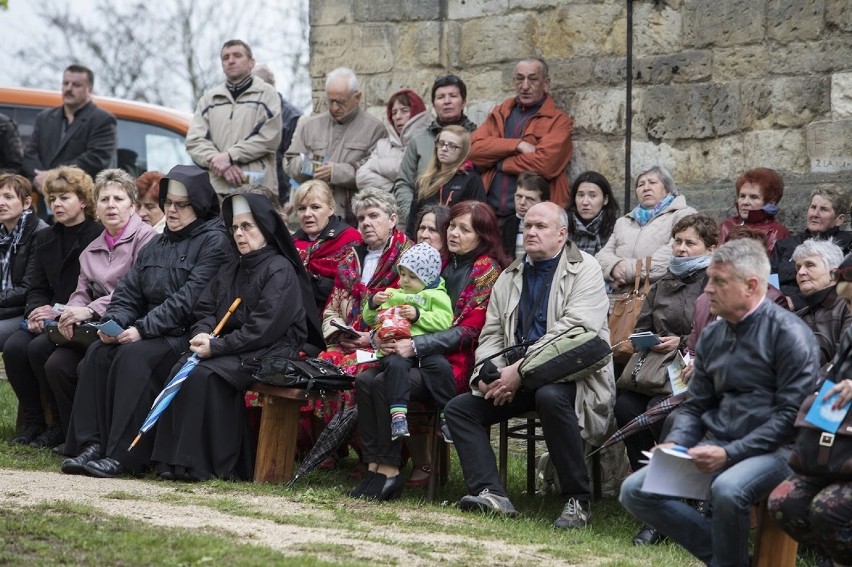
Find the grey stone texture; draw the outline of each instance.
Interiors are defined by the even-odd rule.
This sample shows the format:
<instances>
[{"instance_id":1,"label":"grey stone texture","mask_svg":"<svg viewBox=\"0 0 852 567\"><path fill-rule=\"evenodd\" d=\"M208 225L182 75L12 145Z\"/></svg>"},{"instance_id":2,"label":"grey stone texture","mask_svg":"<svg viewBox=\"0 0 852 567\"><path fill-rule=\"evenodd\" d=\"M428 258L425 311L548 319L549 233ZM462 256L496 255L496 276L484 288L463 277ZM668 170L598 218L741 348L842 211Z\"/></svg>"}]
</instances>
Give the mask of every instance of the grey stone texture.
<instances>
[{"instance_id":1,"label":"grey stone texture","mask_svg":"<svg viewBox=\"0 0 852 567\"><path fill-rule=\"evenodd\" d=\"M835 185L852 191L852 2L845 0L659 0L633 3L632 174L656 162L668 166L691 205L718 215L731 214L735 179L746 169L765 165L781 172L787 184L780 217L795 231L802 226L808 193L816 186ZM626 106L627 2L617 0L310 0L311 73L316 100L321 100L324 74L336 66L349 65L361 76L365 106L382 117L384 101L398 88L413 88L427 100L433 78L452 72L463 78L468 86L467 115L480 124L494 105L514 94L511 79L515 61L527 56L543 56L550 65L551 91L557 103L574 117L574 156L568 170L572 177L587 169L597 169L610 179L621 202L623 194Z\"/></svg>"}]
</instances>

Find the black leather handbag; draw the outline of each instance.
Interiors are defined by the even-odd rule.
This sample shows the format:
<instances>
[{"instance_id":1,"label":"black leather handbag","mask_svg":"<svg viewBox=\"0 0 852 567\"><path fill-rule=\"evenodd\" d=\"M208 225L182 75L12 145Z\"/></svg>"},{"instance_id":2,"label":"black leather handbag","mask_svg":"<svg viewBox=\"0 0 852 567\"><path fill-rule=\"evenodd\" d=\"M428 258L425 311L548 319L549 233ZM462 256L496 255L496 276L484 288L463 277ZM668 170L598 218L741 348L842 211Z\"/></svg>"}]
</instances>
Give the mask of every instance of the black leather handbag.
<instances>
[{"instance_id":1,"label":"black leather handbag","mask_svg":"<svg viewBox=\"0 0 852 567\"><path fill-rule=\"evenodd\" d=\"M87 325L76 325L74 328L74 333L71 339L66 339L59 330L57 321L49 321L45 323L45 329L49 339L54 345L79 348L84 350L98 339L98 332L97 328Z\"/></svg>"},{"instance_id":2,"label":"black leather handbag","mask_svg":"<svg viewBox=\"0 0 852 567\"><path fill-rule=\"evenodd\" d=\"M799 411L796 418L797 437L789 459L790 467L799 474L817 477L833 481L852 481L852 409L848 412L837 431L833 434L823 430L804 419L819 394L818 390L806 398Z\"/></svg>"},{"instance_id":3,"label":"black leather handbag","mask_svg":"<svg viewBox=\"0 0 852 567\"><path fill-rule=\"evenodd\" d=\"M295 360L282 357L267 357L260 360L260 368L254 373L253 377L257 382L280 387L302 388L308 390L337 391L352 389L355 377L345 373L337 366L327 361L316 358L309 358L305 360Z\"/></svg>"}]
</instances>

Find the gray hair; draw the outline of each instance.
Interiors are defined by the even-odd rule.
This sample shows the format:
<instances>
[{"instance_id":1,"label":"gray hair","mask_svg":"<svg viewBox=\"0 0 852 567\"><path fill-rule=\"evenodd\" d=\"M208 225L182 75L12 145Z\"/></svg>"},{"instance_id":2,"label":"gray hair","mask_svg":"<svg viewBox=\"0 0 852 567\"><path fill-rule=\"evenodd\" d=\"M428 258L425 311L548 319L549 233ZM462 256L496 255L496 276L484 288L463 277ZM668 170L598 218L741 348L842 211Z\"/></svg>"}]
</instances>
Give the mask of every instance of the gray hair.
<instances>
[{"instance_id":1,"label":"gray hair","mask_svg":"<svg viewBox=\"0 0 852 567\"><path fill-rule=\"evenodd\" d=\"M350 94L359 90L359 86L358 79L355 73L352 69L345 67L339 67L328 73L325 85L326 92L328 89L330 84L340 79L346 79L349 92Z\"/></svg>"},{"instance_id":2,"label":"gray hair","mask_svg":"<svg viewBox=\"0 0 852 567\"><path fill-rule=\"evenodd\" d=\"M809 239L796 247L792 255L792 259L794 263L798 263L806 258L815 256L819 257L826 269L832 270L840 266L844 258L843 250L831 239L822 240L820 239Z\"/></svg>"},{"instance_id":3,"label":"gray hair","mask_svg":"<svg viewBox=\"0 0 852 567\"><path fill-rule=\"evenodd\" d=\"M815 196L820 196L827 200L831 203L833 209L836 216L844 215L848 215L850 211L850 197L844 192L838 188L832 187L815 188L810 194L809 207Z\"/></svg>"},{"instance_id":4,"label":"gray hair","mask_svg":"<svg viewBox=\"0 0 852 567\"><path fill-rule=\"evenodd\" d=\"M752 277L757 277L764 292L766 291L770 272L770 263L764 246L755 240L749 239L736 239L728 242L716 249L711 256L711 264L726 264L732 267L735 276L743 280Z\"/></svg>"},{"instance_id":5,"label":"gray hair","mask_svg":"<svg viewBox=\"0 0 852 567\"><path fill-rule=\"evenodd\" d=\"M107 169L100 172L95 179L93 191L93 200L97 203L101 191L108 185L117 185L126 192L131 201L135 203L137 200L138 192L135 181L131 175L122 169L114 168L116 169Z\"/></svg>"},{"instance_id":6,"label":"gray hair","mask_svg":"<svg viewBox=\"0 0 852 567\"><path fill-rule=\"evenodd\" d=\"M559 207L557 217L557 230L563 228L568 228L569 220L568 214L566 209Z\"/></svg>"},{"instance_id":7,"label":"gray hair","mask_svg":"<svg viewBox=\"0 0 852 567\"><path fill-rule=\"evenodd\" d=\"M638 186L639 180L644 176L651 173L657 174L662 182L667 193L673 195L677 196L679 193L672 174L664 167L659 165L655 165L640 172L636 177L634 185L634 191Z\"/></svg>"},{"instance_id":8,"label":"gray hair","mask_svg":"<svg viewBox=\"0 0 852 567\"><path fill-rule=\"evenodd\" d=\"M265 64L260 63L255 65L252 71L252 75L256 76L271 86L275 87L275 78L274 74L269 67Z\"/></svg>"},{"instance_id":9,"label":"gray hair","mask_svg":"<svg viewBox=\"0 0 852 567\"><path fill-rule=\"evenodd\" d=\"M374 207L378 208L384 212L389 216L398 214L398 209L395 197L385 190L373 187L369 187L361 190L352 196L351 203L353 214L357 216L359 211L366 208Z\"/></svg>"},{"instance_id":10,"label":"gray hair","mask_svg":"<svg viewBox=\"0 0 852 567\"><path fill-rule=\"evenodd\" d=\"M547 63L543 58L536 56L531 56L520 60L518 63L538 63L541 65L543 78L549 77L549 67Z\"/></svg>"}]
</instances>

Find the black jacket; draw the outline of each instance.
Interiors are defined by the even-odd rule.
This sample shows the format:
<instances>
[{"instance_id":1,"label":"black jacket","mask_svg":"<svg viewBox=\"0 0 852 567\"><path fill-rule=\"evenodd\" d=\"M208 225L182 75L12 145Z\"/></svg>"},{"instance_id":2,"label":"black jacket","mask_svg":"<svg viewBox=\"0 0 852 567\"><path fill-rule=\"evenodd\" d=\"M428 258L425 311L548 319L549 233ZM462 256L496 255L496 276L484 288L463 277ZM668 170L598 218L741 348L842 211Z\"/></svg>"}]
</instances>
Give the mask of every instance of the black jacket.
<instances>
[{"instance_id":1,"label":"black jacket","mask_svg":"<svg viewBox=\"0 0 852 567\"><path fill-rule=\"evenodd\" d=\"M30 280L30 288L27 293L25 315L29 314L33 309L45 305L52 305L56 303L66 303L77 286L80 269L79 257L84 248L102 233L103 227L99 222L86 218L81 226L72 233L63 225L58 223L45 230L38 231L35 240ZM75 234L75 239L68 248L66 255L62 258L63 240L69 238L69 234Z\"/></svg>"},{"instance_id":2,"label":"black jacket","mask_svg":"<svg viewBox=\"0 0 852 567\"><path fill-rule=\"evenodd\" d=\"M471 200L485 202L486 195L481 177L474 171L466 171L457 173L434 195L420 201L416 195L407 221L406 232L411 238L416 240L416 233L417 229L414 225L422 209L430 204L440 204L450 207L463 201Z\"/></svg>"},{"instance_id":3,"label":"black jacket","mask_svg":"<svg viewBox=\"0 0 852 567\"><path fill-rule=\"evenodd\" d=\"M46 170L63 165L77 166L93 178L102 170L108 167L115 155L117 143L117 128L115 116L90 102L76 112L74 121L67 128L63 136L64 108L60 107L45 110L36 117L33 131L24 153L23 168L26 176L31 179L35 176L35 169Z\"/></svg>"},{"instance_id":4,"label":"black jacket","mask_svg":"<svg viewBox=\"0 0 852 567\"><path fill-rule=\"evenodd\" d=\"M794 314L765 299L753 313L735 325L721 319L705 328L697 344L693 378L689 381L689 398L681 405L672 430L665 439L691 448L709 434L713 437L708 442L726 449L730 465L758 455L771 453L792 441L794 436L794 421L801 403L814 386L819 370L819 350L810 329Z\"/></svg>"},{"instance_id":5,"label":"black jacket","mask_svg":"<svg viewBox=\"0 0 852 567\"><path fill-rule=\"evenodd\" d=\"M9 117L4 114L0 113L0 172L20 173L22 170L23 147L16 123Z\"/></svg>"},{"instance_id":6,"label":"black jacket","mask_svg":"<svg viewBox=\"0 0 852 567\"><path fill-rule=\"evenodd\" d=\"M36 256L34 253L36 236L37 232L48 227L46 223L33 214L29 218L22 235L10 258L12 288L0 291L0 319L6 319L23 315L26 303L27 294L31 284L32 265L35 261Z\"/></svg>"}]
</instances>

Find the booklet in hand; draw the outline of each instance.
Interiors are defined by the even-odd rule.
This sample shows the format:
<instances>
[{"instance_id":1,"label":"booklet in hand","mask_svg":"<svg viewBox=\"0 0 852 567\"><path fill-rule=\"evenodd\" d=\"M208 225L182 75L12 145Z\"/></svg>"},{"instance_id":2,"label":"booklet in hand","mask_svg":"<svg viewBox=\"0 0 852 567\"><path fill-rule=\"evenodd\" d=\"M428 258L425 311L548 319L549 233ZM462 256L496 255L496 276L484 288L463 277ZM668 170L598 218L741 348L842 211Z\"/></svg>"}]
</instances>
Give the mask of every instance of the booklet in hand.
<instances>
[{"instance_id":1,"label":"booklet in hand","mask_svg":"<svg viewBox=\"0 0 852 567\"><path fill-rule=\"evenodd\" d=\"M99 331L111 337L116 337L125 330L117 323L113 320L110 320L103 323L92 323L94 322L87 323L87 325L95 328Z\"/></svg>"},{"instance_id":2,"label":"booklet in hand","mask_svg":"<svg viewBox=\"0 0 852 567\"><path fill-rule=\"evenodd\" d=\"M642 491L681 498L700 500L706 500L709 495L710 485L714 475L710 473L705 473L698 470L692 457L686 453L686 448L679 446L663 449L659 448L652 453L643 485Z\"/></svg>"},{"instance_id":3,"label":"booklet in hand","mask_svg":"<svg viewBox=\"0 0 852 567\"><path fill-rule=\"evenodd\" d=\"M652 332L646 331L647 332L633 333L628 337L636 350L646 350L653 346L661 343L660 338Z\"/></svg>"},{"instance_id":4,"label":"booklet in hand","mask_svg":"<svg viewBox=\"0 0 852 567\"><path fill-rule=\"evenodd\" d=\"M331 325L338 329L346 335L353 338L360 338L361 335L352 327L344 324L336 320L331 320Z\"/></svg>"},{"instance_id":5,"label":"booklet in hand","mask_svg":"<svg viewBox=\"0 0 852 567\"><path fill-rule=\"evenodd\" d=\"M830 389L836 385L832 380L825 380L821 388L810 409L805 416L806 421L829 433L836 433L851 407L852 402L848 402L839 409L831 409L839 393L835 394L826 401L822 401Z\"/></svg>"}]
</instances>

